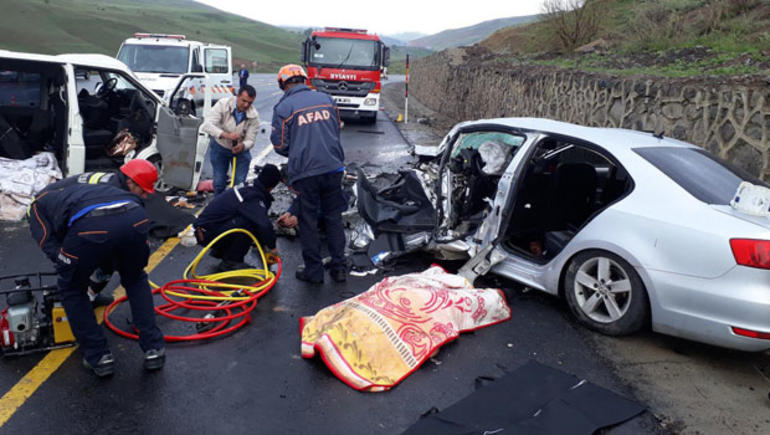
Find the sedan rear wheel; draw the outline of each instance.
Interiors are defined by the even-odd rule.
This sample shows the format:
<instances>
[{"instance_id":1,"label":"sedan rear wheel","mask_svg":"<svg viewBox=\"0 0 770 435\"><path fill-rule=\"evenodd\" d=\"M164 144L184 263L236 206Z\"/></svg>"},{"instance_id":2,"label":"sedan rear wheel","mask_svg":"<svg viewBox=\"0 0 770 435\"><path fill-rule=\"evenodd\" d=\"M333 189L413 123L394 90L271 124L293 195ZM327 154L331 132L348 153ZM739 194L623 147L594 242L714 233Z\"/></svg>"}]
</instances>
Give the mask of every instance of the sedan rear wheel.
<instances>
[{"instance_id":1,"label":"sedan rear wheel","mask_svg":"<svg viewBox=\"0 0 770 435\"><path fill-rule=\"evenodd\" d=\"M624 335L634 333L646 324L649 314L648 298L642 282L635 270L624 260L618 256L609 252L597 250L592 250L578 254L570 263L565 276L564 285L564 294L570 308L581 324L608 335Z\"/></svg>"}]
</instances>

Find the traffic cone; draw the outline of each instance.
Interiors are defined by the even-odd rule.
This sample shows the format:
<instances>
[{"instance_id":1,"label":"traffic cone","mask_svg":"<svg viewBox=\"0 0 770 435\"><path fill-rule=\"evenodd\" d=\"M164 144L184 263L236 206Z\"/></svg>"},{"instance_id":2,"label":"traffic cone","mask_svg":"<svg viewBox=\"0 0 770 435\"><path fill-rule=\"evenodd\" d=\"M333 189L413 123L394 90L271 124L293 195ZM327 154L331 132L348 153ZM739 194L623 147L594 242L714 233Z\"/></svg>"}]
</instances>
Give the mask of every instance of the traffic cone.
<instances>
[{"instance_id":1,"label":"traffic cone","mask_svg":"<svg viewBox=\"0 0 770 435\"><path fill-rule=\"evenodd\" d=\"M403 114L399 113L395 122L398 123L404 122L403 121Z\"/></svg>"}]
</instances>

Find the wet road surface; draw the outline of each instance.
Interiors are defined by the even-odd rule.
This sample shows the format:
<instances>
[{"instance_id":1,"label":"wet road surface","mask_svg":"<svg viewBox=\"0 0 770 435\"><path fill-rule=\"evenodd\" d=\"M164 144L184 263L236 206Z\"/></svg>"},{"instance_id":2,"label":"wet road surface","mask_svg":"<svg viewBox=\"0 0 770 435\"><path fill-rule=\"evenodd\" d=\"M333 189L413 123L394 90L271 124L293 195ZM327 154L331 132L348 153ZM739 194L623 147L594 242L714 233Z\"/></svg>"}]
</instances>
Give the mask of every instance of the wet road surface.
<instances>
[{"instance_id":1,"label":"wet road surface","mask_svg":"<svg viewBox=\"0 0 770 435\"><path fill-rule=\"evenodd\" d=\"M141 366L142 355L136 343L106 332L116 363L116 374L110 379L100 381L82 367L79 352L73 354L33 393L0 429L0 433L169 433L360 434L398 434L431 408L444 409L474 391L477 376L500 376L533 359L631 397L632 390L618 381L605 362L593 350L584 332L570 320L566 309L558 300L504 281L487 280L486 285L504 287L514 315L510 321L464 335L443 347L439 353L395 388L385 393L358 393L333 376L320 359L304 360L300 357L299 318L364 291L383 276L349 277L345 284L334 283L327 277L323 286L311 286L294 279L294 270L301 262L299 241L281 238L278 245L284 261L284 273L273 290L262 299L253 313L253 323L229 336L204 343L168 345L166 369L155 373L145 373ZM347 122L342 137L348 163L371 163L396 169L410 161L409 147L383 112L374 126ZM53 269L29 236L26 225L5 225L0 246L0 275ZM0 360L0 394L4 394L20 382L27 382L26 374L43 358L43 354ZM161 283L178 278L199 249L176 246L151 273L151 280ZM254 75L251 79L258 87L257 107L263 120L270 121L272 105L280 98L272 76ZM616 433L656 432L654 419L648 413L612 431ZM417 256L398 266L397 274L428 268L430 259ZM266 143L257 142L253 154L269 161L281 161L273 152L263 154ZM159 325L168 333L193 332L190 325L186 331L163 320ZM126 325L127 312L123 306L111 318L119 325ZM209 258L200 266L204 271L215 264ZM3 396L0 407L10 404ZM450 270L460 265L445 264Z\"/></svg>"}]
</instances>

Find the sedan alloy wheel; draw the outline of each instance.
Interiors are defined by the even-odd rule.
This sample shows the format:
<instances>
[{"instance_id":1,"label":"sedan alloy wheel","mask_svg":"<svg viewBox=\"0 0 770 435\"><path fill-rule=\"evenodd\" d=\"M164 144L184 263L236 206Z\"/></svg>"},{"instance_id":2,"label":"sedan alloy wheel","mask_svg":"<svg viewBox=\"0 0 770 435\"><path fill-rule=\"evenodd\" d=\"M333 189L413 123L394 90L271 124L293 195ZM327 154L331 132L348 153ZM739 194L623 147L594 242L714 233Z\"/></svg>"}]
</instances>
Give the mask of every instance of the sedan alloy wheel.
<instances>
[{"instance_id":1,"label":"sedan alloy wheel","mask_svg":"<svg viewBox=\"0 0 770 435\"><path fill-rule=\"evenodd\" d=\"M630 264L618 256L609 252L598 250L589 250L581 253L574 257L568 266L563 285L564 295L573 313L581 323L590 328L609 335L626 335L637 331L648 322L649 314L648 298L643 283L634 269Z\"/></svg>"}]
</instances>

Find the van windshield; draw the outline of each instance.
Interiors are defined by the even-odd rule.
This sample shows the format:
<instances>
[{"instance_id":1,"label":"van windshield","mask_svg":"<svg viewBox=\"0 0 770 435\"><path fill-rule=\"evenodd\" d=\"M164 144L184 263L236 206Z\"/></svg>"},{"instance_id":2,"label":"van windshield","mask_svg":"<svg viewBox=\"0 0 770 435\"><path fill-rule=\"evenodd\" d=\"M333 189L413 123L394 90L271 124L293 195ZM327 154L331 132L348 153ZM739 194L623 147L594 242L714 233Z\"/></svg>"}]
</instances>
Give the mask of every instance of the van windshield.
<instances>
[{"instance_id":1,"label":"van windshield","mask_svg":"<svg viewBox=\"0 0 770 435\"><path fill-rule=\"evenodd\" d=\"M189 47L153 45L125 44L121 48L117 58L124 63L134 72L163 73L186 73L188 69Z\"/></svg>"}]
</instances>

